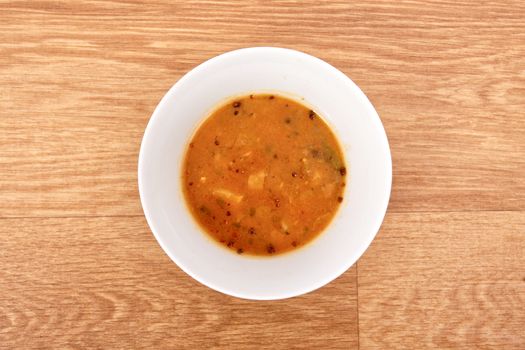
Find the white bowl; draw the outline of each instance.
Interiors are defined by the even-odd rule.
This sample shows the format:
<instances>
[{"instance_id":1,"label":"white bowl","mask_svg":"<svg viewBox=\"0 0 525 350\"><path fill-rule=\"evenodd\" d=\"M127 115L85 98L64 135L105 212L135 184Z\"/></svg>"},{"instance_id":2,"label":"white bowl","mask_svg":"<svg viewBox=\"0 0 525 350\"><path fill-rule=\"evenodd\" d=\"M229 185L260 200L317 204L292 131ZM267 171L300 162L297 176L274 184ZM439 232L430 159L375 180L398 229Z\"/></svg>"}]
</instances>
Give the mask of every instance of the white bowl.
<instances>
[{"instance_id":1,"label":"white bowl","mask_svg":"<svg viewBox=\"0 0 525 350\"><path fill-rule=\"evenodd\" d=\"M336 278L349 268L364 252L375 236L385 215L390 195L392 171L390 151L386 135L378 115L365 95L347 76L322 60L297 51L279 48L259 47L237 50L223 54L201 64L182 77L165 95L155 110L146 129L141 146L138 169L139 190L142 204L149 226L164 251L181 269L201 283L220 292L241 298L262 300L292 297L315 290ZM232 95L248 94L254 92L273 92L291 96L311 106L325 118L337 136L343 148L349 174L342 204L335 218L326 230L311 243L293 252L271 257L253 257L235 254L217 244L205 234L193 219L186 206L182 191L181 168L186 146L197 127L213 108Z\"/></svg>"}]
</instances>

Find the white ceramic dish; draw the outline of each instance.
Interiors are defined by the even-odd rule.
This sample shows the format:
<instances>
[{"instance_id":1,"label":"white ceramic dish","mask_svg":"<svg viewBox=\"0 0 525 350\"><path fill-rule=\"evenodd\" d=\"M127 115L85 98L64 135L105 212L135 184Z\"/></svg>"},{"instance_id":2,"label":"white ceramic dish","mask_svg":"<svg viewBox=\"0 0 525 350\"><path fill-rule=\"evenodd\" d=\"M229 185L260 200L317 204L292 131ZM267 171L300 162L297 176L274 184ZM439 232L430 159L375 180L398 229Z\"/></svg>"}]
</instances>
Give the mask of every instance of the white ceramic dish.
<instances>
[{"instance_id":1,"label":"white ceramic dish","mask_svg":"<svg viewBox=\"0 0 525 350\"><path fill-rule=\"evenodd\" d=\"M206 61L185 75L167 92L153 113L145 132L139 156L138 176L141 201L149 226L162 248L175 263L188 274L210 288L237 297L262 300L287 298L312 291L335 279L350 267L364 252L375 236L385 215L390 195L392 172L390 151L386 135L378 115L365 95L349 78L329 64L312 56L293 50L278 48L259 47L232 51ZM216 105L232 95L247 94L254 92L285 93L312 106L327 120L343 146L349 174L343 204L328 229L311 243L294 252L270 257L256 258L235 254L212 241L199 227L188 211L182 194L181 167L187 143L198 125Z\"/></svg>"}]
</instances>

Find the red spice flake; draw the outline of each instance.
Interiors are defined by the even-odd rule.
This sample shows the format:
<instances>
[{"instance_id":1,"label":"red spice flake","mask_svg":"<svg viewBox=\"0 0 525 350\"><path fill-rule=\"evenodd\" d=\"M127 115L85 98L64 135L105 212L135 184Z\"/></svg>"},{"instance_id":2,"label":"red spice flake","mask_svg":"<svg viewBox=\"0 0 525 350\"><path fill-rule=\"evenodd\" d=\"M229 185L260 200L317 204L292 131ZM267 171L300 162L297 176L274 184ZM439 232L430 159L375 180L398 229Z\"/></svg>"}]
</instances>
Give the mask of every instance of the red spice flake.
<instances>
[{"instance_id":1,"label":"red spice flake","mask_svg":"<svg viewBox=\"0 0 525 350\"><path fill-rule=\"evenodd\" d=\"M340 204L343 200L343 197L339 196L338 195L337 200Z\"/></svg>"},{"instance_id":2,"label":"red spice flake","mask_svg":"<svg viewBox=\"0 0 525 350\"><path fill-rule=\"evenodd\" d=\"M238 109L237 111L236 109L234 112L234 115L238 115L239 113Z\"/></svg>"},{"instance_id":3,"label":"red spice flake","mask_svg":"<svg viewBox=\"0 0 525 350\"><path fill-rule=\"evenodd\" d=\"M253 99L253 94L250 94L249 98L252 99Z\"/></svg>"},{"instance_id":4,"label":"red spice flake","mask_svg":"<svg viewBox=\"0 0 525 350\"><path fill-rule=\"evenodd\" d=\"M231 212L230 211L226 211L226 216L231 216Z\"/></svg>"},{"instance_id":5,"label":"red spice flake","mask_svg":"<svg viewBox=\"0 0 525 350\"><path fill-rule=\"evenodd\" d=\"M189 186L193 186L193 182L189 182Z\"/></svg>"},{"instance_id":6,"label":"red spice flake","mask_svg":"<svg viewBox=\"0 0 525 350\"><path fill-rule=\"evenodd\" d=\"M240 107L241 106L241 102L237 101L236 100L233 104L233 107L236 108Z\"/></svg>"},{"instance_id":7,"label":"red spice flake","mask_svg":"<svg viewBox=\"0 0 525 350\"><path fill-rule=\"evenodd\" d=\"M250 227L248 231L249 234L251 235L255 235L256 233L255 229L254 227Z\"/></svg>"},{"instance_id":8,"label":"red spice flake","mask_svg":"<svg viewBox=\"0 0 525 350\"><path fill-rule=\"evenodd\" d=\"M232 247L234 245L234 241L233 240L229 240L227 244L228 247Z\"/></svg>"},{"instance_id":9,"label":"red spice flake","mask_svg":"<svg viewBox=\"0 0 525 350\"><path fill-rule=\"evenodd\" d=\"M294 177L294 178L298 176L297 171L296 173L295 171L291 173L292 177Z\"/></svg>"},{"instance_id":10,"label":"red spice flake","mask_svg":"<svg viewBox=\"0 0 525 350\"><path fill-rule=\"evenodd\" d=\"M270 99L274 99L274 95L270 95L269 98Z\"/></svg>"},{"instance_id":11,"label":"red spice flake","mask_svg":"<svg viewBox=\"0 0 525 350\"><path fill-rule=\"evenodd\" d=\"M293 247L297 247L297 242L296 241L292 241L292 243L291 243Z\"/></svg>"},{"instance_id":12,"label":"red spice flake","mask_svg":"<svg viewBox=\"0 0 525 350\"><path fill-rule=\"evenodd\" d=\"M218 146L220 144L217 138L217 136L214 141L214 144Z\"/></svg>"},{"instance_id":13,"label":"red spice flake","mask_svg":"<svg viewBox=\"0 0 525 350\"><path fill-rule=\"evenodd\" d=\"M274 248L273 244L268 244L267 247L267 251L270 255L271 254L275 253L275 246Z\"/></svg>"},{"instance_id":14,"label":"red spice flake","mask_svg":"<svg viewBox=\"0 0 525 350\"><path fill-rule=\"evenodd\" d=\"M237 254L241 254L245 251L241 248L238 248L237 250Z\"/></svg>"},{"instance_id":15,"label":"red spice flake","mask_svg":"<svg viewBox=\"0 0 525 350\"><path fill-rule=\"evenodd\" d=\"M341 167L340 169L339 167L339 171L341 176L345 176L347 172L345 167Z\"/></svg>"},{"instance_id":16,"label":"red spice flake","mask_svg":"<svg viewBox=\"0 0 525 350\"><path fill-rule=\"evenodd\" d=\"M309 113L308 117L312 120L315 118L316 114L313 110L310 110Z\"/></svg>"}]
</instances>

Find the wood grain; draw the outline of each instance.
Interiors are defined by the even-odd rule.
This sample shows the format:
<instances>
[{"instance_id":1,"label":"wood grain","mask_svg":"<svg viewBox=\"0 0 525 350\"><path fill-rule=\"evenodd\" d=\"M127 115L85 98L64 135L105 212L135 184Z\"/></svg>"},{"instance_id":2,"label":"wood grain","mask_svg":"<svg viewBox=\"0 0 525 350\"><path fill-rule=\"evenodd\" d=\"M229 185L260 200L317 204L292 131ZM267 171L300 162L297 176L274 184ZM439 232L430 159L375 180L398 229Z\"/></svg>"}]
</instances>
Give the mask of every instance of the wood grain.
<instances>
[{"instance_id":1,"label":"wood grain","mask_svg":"<svg viewBox=\"0 0 525 350\"><path fill-rule=\"evenodd\" d=\"M353 1L162 1L0 1L0 267L0 349L63 348L206 348L218 349L303 348L523 348L524 261L525 165L525 3L521 1ZM136 167L142 134L152 112L165 91L187 71L210 57L235 48L267 45L293 48L318 56L342 70L360 86L378 110L389 137L393 160L394 183L386 224L363 259L334 283L302 298L266 303L242 301L213 292L190 279L165 257L145 225L137 189Z\"/></svg>"},{"instance_id":2,"label":"wood grain","mask_svg":"<svg viewBox=\"0 0 525 350\"><path fill-rule=\"evenodd\" d=\"M0 297L0 349L65 348L102 348L143 349L160 348L183 349L221 349L225 348L260 349L326 348L347 349L357 346L357 305L354 267L324 289L297 298L263 303L232 298L211 290L197 283L174 265L160 249L142 217L105 218L60 218L4 219L0 221L5 239L0 240L0 279L2 286Z\"/></svg>"},{"instance_id":3,"label":"wood grain","mask_svg":"<svg viewBox=\"0 0 525 350\"><path fill-rule=\"evenodd\" d=\"M391 211L492 210L523 210L525 203L525 158L523 110L525 106L525 69L522 58L525 54L525 6L522 2L477 4L440 2L430 3L417 2L360 4L336 1L306 5L292 1L279 2L278 6L265 2L178 2L174 4L152 2L145 6L140 3L120 1L66 3L13 1L0 6L0 82L0 128L3 132L0 149L0 213L3 217L85 215L141 215L136 186L136 159L143 130L151 113L164 92L184 73L202 61L227 50L253 45L272 45L296 48L321 57L344 71L359 84L375 104L384 122L390 139L394 164L394 183Z\"/></svg>"},{"instance_id":4,"label":"wood grain","mask_svg":"<svg viewBox=\"0 0 525 350\"><path fill-rule=\"evenodd\" d=\"M359 321L360 349L473 349L524 349L525 335L522 331L525 320L525 212L501 212L475 213L390 213L379 235L358 263Z\"/></svg>"}]
</instances>

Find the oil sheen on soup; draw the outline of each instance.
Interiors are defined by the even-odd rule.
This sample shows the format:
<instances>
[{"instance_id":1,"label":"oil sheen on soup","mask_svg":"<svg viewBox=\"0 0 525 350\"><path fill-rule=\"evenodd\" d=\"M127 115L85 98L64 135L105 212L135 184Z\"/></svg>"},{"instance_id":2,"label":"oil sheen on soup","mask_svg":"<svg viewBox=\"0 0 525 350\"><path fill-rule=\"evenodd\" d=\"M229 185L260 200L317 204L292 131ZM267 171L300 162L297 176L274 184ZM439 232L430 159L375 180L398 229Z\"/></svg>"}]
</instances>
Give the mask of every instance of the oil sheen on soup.
<instances>
[{"instance_id":1,"label":"oil sheen on soup","mask_svg":"<svg viewBox=\"0 0 525 350\"><path fill-rule=\"evenodd\" d=\"M278 95L253 94L231 100L220 106L206 119L193 136L185 155L182 178L185 198L193 216L207 234L224 246L239 254L264 255L274 255L297 249L315 238L327 227L343 200L343 193L347 171L340 146L329 127L317 113L302 104Z\"/></svg>"}]
</instances>

